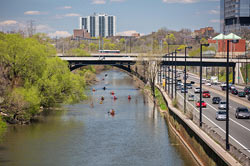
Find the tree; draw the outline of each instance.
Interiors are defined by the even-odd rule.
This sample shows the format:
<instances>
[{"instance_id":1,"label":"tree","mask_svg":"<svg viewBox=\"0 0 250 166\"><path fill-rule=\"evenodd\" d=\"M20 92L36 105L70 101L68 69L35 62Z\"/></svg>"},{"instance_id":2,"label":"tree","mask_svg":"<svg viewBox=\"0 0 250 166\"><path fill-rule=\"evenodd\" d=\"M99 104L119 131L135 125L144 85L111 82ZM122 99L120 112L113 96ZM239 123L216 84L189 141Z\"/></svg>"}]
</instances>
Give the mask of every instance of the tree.
<instances>
[{"instance_id":1,"label":"tree","mask_svg":"<svg viewBox=\"0 0 250 166\"><path fill-rule=\"evenodd\" d=\"M1 111L9 116L10 120L19 121L27 121L35 115L37 114L40 107L52 107L60 103L71 102L75 102L85 98L84 92L85 84L85 79L76 73L71 73L68 67L68 63L55 56L55 48L46 41L46 36L40 35L35 35L31 38L24 38L23 36L16 34L4 34L0 33L0 71L1 69L0 78L0 96L4 99L0 106L1 106ZM77 48L75 51L81 55L86 53L83 49Z\"/></svg>"},{"instance_id":2,"label":"tree","mask_svg":"<svg viewBox=\"0 0 250 166\"><path fill-rule=\"evenodd\" d=\"M90 54L88 52L81 48L73 48L75 49L70 49L68 52L69 55L80 56L90 56Z\"/></svg>"},{"instance_id":3,"label":"tree","mask_svg":"<svg viewBox=\"0 0 250 166\"><path fill-rule=\"evenodd\" d=\"M154 58L152 54L149 54L145 55L141 55L138 59L136 66L140 68L143 67L144 76L147 82L150 86L151 90L151 94L153 97L154 104L156 103L155 96L155 86L158 73L160 69L161 60L160 62L159 57L154 56Z\"/></svg>"}]
</instances>

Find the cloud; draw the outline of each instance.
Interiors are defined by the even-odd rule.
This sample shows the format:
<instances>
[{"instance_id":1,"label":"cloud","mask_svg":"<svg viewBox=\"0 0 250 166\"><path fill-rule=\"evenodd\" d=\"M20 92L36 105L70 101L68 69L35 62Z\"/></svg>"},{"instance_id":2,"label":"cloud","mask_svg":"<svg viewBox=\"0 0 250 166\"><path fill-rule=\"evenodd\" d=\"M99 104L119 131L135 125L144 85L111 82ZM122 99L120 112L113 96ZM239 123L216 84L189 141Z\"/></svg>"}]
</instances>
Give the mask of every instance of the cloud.
<instances>
[{"instance_id":1,"label":"cloud","mask_svg":"<svg viewBox=\"0 0 250 166\"><path fill-rule=\"evenodd\" d=\"M207 12L210 14L219 14L221 12L218 10L211 10Z\"/></svg>"},{"instance_id":2,"label":"cloud","mask_svg":"<svg viewBox=\"0 0 250 166\"><path fill-rule=\"evenodd\" d=\"M17 24L18 22L14 20L8 20L0 22L0 26L8 26Z\"/></svg>"},{"instance_id":3,"label":"cloud","mask_svg":"<svg viewBox=\"0 0 250 166\"><path fill-rule=\"evenodd\" d=\"M199 2L199 0L161 0L165 3L184 3L182 4L194 3Z\"/></svg>"},{"instance_id":4,"label":"cloud","mask_svg":"<svg viewBox=\"0 0 250 166\"><path fill-rule=\"evenodd\" d=\"M92 4L106 4L106 0L92 0Z\"/></svg>"},{"instance_id":5,"label":"cloud","mask_svg":"<svg viewBox=\"0 0 250 166\"><path fill-rule=\"evenodd\" d=\"M220 20L218 19L213 19L208 22L215 23L220 23Z\"/></svg>"},{"instance_id":6,"label":"cloud","mask_svg":"<svg viewBox=\"0 0 250 166\"><path fill-rule=\"evenodd\" d=\"M73 7L69 6L65 6L60 8L64 9L71 9Z\"/></svg>"},{"instance_id":7,"label":"cloud","mask_svg":"<svg viewBox=\"0 0 250 166\"><path fill-rule=\"evenodd\" d=\"M36 31L39 32L46 32L51 31L54 29L50 27L51 26L45 25L40 24L36 26Z\"/></svg>"},{"instance_id":8,"label":"cloud","mask_svg":"<svg viewBox=\"0 0 250 166\"><path fill-rule=\"evenodd\" d=\"M48 35L52 38L59 37L68 37L72 35L68 32L66 31L57 31L53 33L49 33Z\"/></svg>"},{"instance_id":9,"label":"cloud","mask_svg":"<svg viewBox=\"0 0 250 166\"><path fill-rule=\"evenodd\" d=\"M39 11L27 11L23 13L26 15L39 15L43 14Z\"/></svg>"},{"instance_id":10,"label":"cloud","mask_svg":"<svg viewBox=\"0 0 250 166\"><path fill-rule=\"evenodd\" d=\"M133 33L139 33L137 31L133 30L128 30L130 31L117 32L116 35L119 36L132 36Z\"/></svg>"},{"instance_id":11,"label":"cloud","mask_svg":"<svg viewBox=\"0 0 250 166\"><path fill-rule=\"evenodd\" d=\"M110 0L110 2L124 2L126 0Z\"/></svg>"},{"instance_id":12,"label":"cloud","mask_svg":"<svg viewBox=\"0 0 250 166\"><path fill-rule=\"evenodd\" d=\"M69 13L64 15L66 17L79 17L80 15L81 14L73 13Z\"/></svg>"}]
</instances>

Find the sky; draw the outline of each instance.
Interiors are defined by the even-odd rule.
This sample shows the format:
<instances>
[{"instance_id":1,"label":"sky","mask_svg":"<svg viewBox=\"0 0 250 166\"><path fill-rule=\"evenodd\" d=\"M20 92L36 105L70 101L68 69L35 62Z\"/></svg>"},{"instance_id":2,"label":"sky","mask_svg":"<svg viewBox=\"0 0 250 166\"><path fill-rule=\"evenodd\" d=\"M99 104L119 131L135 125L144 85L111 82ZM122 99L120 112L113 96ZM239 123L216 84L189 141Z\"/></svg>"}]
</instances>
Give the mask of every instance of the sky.
<instances>
[{"instance_id":1,"label":"sky","mask_svg":"<svg viewBox=\"0 0 250 166\"><path fill-rule=\"evenodd\" d=\"M0 31L8 31L12 30L25 29L29 21L33 20L37 32L47 33L50 37L65 37L73 34L73 29L79 29L79 17L92 15L94 13L105 13L109 15L113 15L117 17L116 31L123 34L136 31L142 34L148 34L161 28L166 28L172 30L179 30L183 28L187 28L193 30L199 29L204 27L211 26L218 32L219 30L219 16L220 0L0 0Z\"/></svg>"}]
</instances>

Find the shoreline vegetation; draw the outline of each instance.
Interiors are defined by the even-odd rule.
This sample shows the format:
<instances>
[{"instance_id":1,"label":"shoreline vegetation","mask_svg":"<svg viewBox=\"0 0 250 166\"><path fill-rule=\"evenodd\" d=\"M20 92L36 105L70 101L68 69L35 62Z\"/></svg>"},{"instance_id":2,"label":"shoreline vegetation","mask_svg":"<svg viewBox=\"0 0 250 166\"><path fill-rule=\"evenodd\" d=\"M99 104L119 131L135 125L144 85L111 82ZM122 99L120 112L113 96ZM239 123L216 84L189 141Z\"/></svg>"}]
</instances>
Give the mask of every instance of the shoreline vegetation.
<instances>
[{"instance_id":1,"label":"shoreline vegetation","mask_svg":"<svg viewBox=\"0 0 250 166\"><path fill-rule=\"evenodd\" d=\"M68 63L56 57L56 50L54 46L50 44L52 40L43 34L37 34L30 37L24 37L19 34L8 34L0 33L0 103L0 136L6 128L6 122L10 124L29 124L33 118L41 113L43 109L50 108L54 108L60 106L60 104L70 104L78 102L87 98L85 94L86 86L92 84L96 81L95 76L97 70L103 70L99 67L87 66L71 72L68 67Z\"/></svg>"}]
</instances>

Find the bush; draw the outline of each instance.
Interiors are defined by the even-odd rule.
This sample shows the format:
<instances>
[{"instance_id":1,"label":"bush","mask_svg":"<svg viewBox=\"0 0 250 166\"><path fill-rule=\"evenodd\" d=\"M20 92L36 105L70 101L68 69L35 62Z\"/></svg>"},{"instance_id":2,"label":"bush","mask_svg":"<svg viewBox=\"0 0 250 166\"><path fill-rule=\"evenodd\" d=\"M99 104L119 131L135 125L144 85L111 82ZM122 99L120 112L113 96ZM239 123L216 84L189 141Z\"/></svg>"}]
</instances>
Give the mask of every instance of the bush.
<instances>
[{"instance_id":1,"label":"bush","mask_svg":"<svg viewBox=\"0 0 250 166\"><path fill-rule=\"evenodd\" d=\"M172 102L173 106L176 108L178 108L178 99L176 97Z\"/></svg>"}]
</instances>

